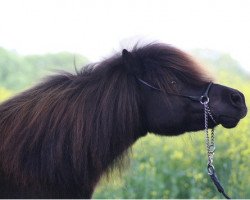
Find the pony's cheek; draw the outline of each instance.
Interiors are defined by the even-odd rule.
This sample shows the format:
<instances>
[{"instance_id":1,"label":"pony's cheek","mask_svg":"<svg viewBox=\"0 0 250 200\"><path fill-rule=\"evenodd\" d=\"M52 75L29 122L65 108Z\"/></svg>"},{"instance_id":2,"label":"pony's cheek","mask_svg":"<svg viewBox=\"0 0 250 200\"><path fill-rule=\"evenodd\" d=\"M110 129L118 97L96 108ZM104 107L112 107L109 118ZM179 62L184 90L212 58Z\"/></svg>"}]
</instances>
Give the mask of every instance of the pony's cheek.
<instances>
[{"instance_id":1,"label":"pony's cheek","mask_svg":"<svg viewBox=\"0 0 250 200\"><path fill-rule=\"evenodd\" d=\"M169 110L161 109L154 112L151 112L150 116L149 114L147 118L148 125L147 123L148 131L150 132L162 135L167 135L165 136L172 135L177 135L181 134L185 132L185 130L182 125L185 117L181 111L177 110ZM180 116L176 117L176 113L180 114L178 115Z\"/></svg>"}]
</instances>

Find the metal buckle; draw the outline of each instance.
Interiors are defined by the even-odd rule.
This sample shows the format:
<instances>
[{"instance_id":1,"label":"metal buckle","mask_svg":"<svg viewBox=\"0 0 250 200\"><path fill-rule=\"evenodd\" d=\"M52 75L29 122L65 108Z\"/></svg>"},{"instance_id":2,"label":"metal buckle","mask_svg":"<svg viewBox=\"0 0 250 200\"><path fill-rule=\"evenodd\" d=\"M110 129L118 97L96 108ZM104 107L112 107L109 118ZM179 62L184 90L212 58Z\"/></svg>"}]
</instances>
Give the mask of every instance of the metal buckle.
<instances>
[{"instance_id":1,"label":"metal buckle","mask_svg":"<svg viewBox=\"0 0 250 200\"><path fill-rule=\"evenodd\" d=\"M204 104L208 104L209 102L209 97L207 95L203 96L203 94L200 98L200 103L204 105Z\"/></svg>"},{"instance_id":2,"label":"metal buckle","mask_svg":"<svg viewBox=\"0 0 250 200\"><path fill-rule=\"evenodd\" d=\"M215 171L215 168L214 167L210 162L207 166L207 170L209 175L213 175Z\"/></svg>"}]
</instances>

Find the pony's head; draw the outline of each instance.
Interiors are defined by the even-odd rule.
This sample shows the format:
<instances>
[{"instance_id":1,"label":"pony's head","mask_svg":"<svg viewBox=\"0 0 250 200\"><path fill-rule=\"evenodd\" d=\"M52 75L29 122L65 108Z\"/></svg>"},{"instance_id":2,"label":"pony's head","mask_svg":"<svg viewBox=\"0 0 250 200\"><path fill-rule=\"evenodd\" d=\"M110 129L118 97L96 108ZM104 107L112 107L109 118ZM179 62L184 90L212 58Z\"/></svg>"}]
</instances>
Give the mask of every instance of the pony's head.
<instances>
[{"instance_id":1,"label":"pony's head","mask_svg":"<svg viewBox=\"0 0 250 200\"><path fill-rule=\"evenodd\" d=\"M211 128L219 124L227 128L232 128L236 126L241 118L245 116L247 112L244 95L238 90L214 83L209 85L213 80L207 75L202 67L193 60L185 53L171 46L160 44L151 44L141 48L135 48L130 52L123 50L122 56L125 67L137 80L138 85L141 98L144 121L147 131L165 135L177 135L189 131L195 131L204 129L204 109L200 99L207 89L209 100L209 106L216 123L211 120L209 122L209 127Z\"/></svg>"}]
</instances>

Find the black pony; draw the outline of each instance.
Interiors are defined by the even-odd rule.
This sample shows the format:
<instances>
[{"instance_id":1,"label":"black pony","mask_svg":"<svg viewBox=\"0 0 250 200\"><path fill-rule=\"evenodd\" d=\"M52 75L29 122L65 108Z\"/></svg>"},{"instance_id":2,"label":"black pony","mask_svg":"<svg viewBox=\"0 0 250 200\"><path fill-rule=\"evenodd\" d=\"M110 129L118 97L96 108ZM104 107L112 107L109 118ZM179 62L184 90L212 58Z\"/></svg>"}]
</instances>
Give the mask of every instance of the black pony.
<instances>
[{"instance_id":1,"label":"black pony","mask_svg":"<svg viewBox=\"0 0 250 200\"><path fill-rule=\"evenodd\" d=\"M74 74L66 73L51 77L42 83L12 98L0 105L0 197L5 198L90 198L96 185L103 173L117 166L129 147L139 138L150 132L163 135L176 135L191 131L197 131L204 128L204 115L203 106L198 102L188 98L184 98L174 94L200 96L211 80L204 72L200 66L196 63L185 53L173 47L162 44L150 44L142 47L136 47L130 52L125 50L102 62L85 66L82 70ZM209 93L210 100L209 104L212 113L217 123L229 128L235 127L241 118L245 116L247 111L243 94L237 90L213 83ZM218 125L209 120L209 128Z\"/></svg>"}]
</instances>

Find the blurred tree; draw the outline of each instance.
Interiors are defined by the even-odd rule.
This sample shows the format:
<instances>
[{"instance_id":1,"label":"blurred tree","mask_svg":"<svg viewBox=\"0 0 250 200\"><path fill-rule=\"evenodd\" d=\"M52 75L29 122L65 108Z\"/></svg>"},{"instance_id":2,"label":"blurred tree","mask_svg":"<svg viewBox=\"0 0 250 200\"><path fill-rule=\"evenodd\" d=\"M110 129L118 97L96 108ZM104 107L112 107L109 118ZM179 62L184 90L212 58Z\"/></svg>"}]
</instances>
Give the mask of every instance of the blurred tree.
<instances>
[{"instance_id":1,"label":"blurred tree","mask_svg":"<svg viewBox=\"0 0 250 200\"><path fill-rule=\"evenodd\" d=\"M37 55L21 56L14 52L10 51L0 48L0 86L13 91L19 91L30 86L42 77L46 75L50 74L55 70L61 70L74 71L75 68L74 63L76 62L77 67L82 66L88 62L86 58L78 54L74 54L66 52L57 53L53 54Z\"/></svg>"},{"instance_id":2,"label":"blurred tree","mask_svg":"<svg viewBox=\"0 0 250 200\"><path fill-rule=\"evenodd\" d=\"M228 83L232 83L232 79L239 77L242 81L249 80L250 80L250 74L246 72L236 60L232 58L229 54L223 53L213 50L207 50L209 49L204 50L200 49L195 49L197 50L192 51L192 54L200 60L202 64L203 64L213 71L217 80L220 81L222 80L225 84L225 80Z\"/></svg>"}]
</instances>

